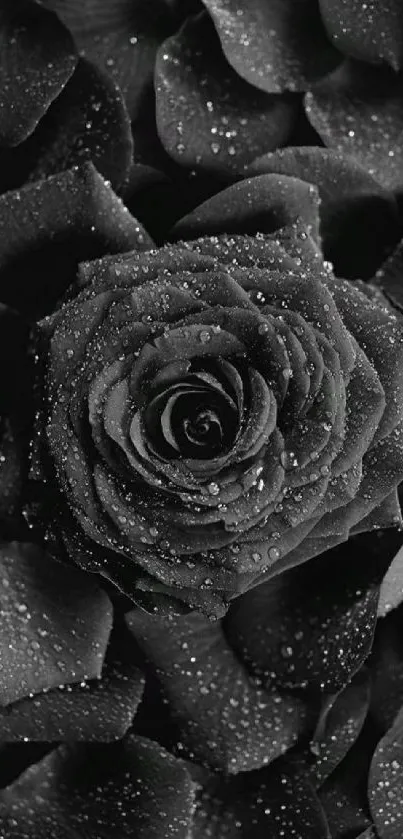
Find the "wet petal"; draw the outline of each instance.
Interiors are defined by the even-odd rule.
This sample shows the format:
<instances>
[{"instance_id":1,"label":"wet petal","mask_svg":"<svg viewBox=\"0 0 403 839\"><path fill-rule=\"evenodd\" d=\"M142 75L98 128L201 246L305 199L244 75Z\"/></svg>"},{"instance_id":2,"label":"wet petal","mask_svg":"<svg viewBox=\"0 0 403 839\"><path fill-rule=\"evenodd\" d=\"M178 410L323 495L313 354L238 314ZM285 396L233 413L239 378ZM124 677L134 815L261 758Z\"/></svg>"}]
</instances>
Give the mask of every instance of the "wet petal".
<instances>
[{"instance_id":1,"label":"wet petal","mask_svg":"<svg viewBox=\"0 0 403 839\"><path fill-rule=\"evenodd\" d=\"M255 768L275 759L294 743L305 723L305 710L300 700L257 688L249 678L223 636L220 627L197 615L169 620L154 619L138 610L127 615L127 621L160 683L164 694L169 700L173 717L180 727L180 736L190 757L212 766L232 773Z\"/></svg>"},{"instance_id":2,"label":"wet petal","mask_svg":"<svg viewBox=\"0 0 403 839\"><path fill-rule=\"evenodd\" d=\"M108 250L117 252L135 247L142 249L150 246L151 240L91 164L91 162L56 175L0 197L0 226L7 231L7 237L2 237L0 252L0 265L1 273L0 294L2 301L24 312L38 316L47 313L74 280L76 266L81 260L93 257Z\"/></svg>"},{"instance_id":3,"label":"wet petal","mask_svg":"<svg viewBox=\"0 0 403 839\"><path fill-rule=\"evenodd\" d=\"M37 694L32 698L23 699L9 706L0 717L0 742L8 742L89 742L107 743L122 738L131 726L142 697L145 680L142 672L136 664L136 655L129 637L120 638L120 651L117 647L116 639L112 636L102 674L99 679L66 686ZM122 641L125 645L122 649Z\"/></svg>"},{"instance_id":4,"label":"wet petal","mask_svg":"<svg viewBox=\"0 0 403 839\"><path fill-rule=\"evenodd\" d=\"M129 4L123 0L106 0L102 2L90 0L65 4L64 0L46 0L46 5L54 10L72 33L80 53L111 75L123 94L132 120L138 115L144 94L152 82L156 51L163 38L171 32L175 19L170 14L166 4L158 0L145 3L141 0L137 0Z\"/></svg>"},{"instance_id":5,"label":"wet petal","mask_svg":"<svg viewBox=\"0 0 403 839\"><path fill-rule=\"evenodd\" d=\"M353 158L386 188L395 191L402 188L402 146L400 141L403 123L403 103L401 79L391 71L371 68L367 65L352 61L345 63L335 72L316 84L313 90L306 97L306 111L308 118L326 145L340 153Z\"/></svg>"},{"instance_id":6,"label":"wet petal","mask_svg":"<svg viewBox=\"0 0 403 839\"><path fill-rule=\"evenodd\" d=\"M159 51L156 64L157 126L162 143L169 154L181 165L202 167L217 172L237 171L255 156L284 144L290 136L296 116L297 102L290 96L273 96L251 86L240 77L226 61L212 23L207 14L188 19L179 31L163 43Z\"/></svg>"},{"instance_id":7,"label":"wet petal","mask_svg":"<svg viewBox=\"0 0 403 839\"><path fill-rule=\"evenodd\" d=\"M101 175L110 182L114 190L121 190L129 175L133 151L130 121L123 102L121 93L108 77L84 59L80 59L72 76L57 99L49 108L33 135L20 149L14 163L15 168L20 167L28 181L36 181L85 162L91 160Z\"/></svg>"},{"instance_id":8,"label":"wet petal","mask_svg":"<svg viewBox=\"0 0 403 839\"><path fill-rule=\"evenodd\" d=\"M384 735L392 725L403 704L403 657L402 634L402 620L403 614L401 606L389 615L378 621L370 660L372 684L371 691L371 715L380 733Z\"/></svg>"},{"instance_id":9,"label":"wet petal","mask_svg":"<svg viewBox=\"0 0 403 839\"><path fill-rule=\"evenodd\" d=\"M97 677L100 675L112 621L111 604L106 594L81 572L52 560L37 547L27 544L12 543L1 547L2 578L0 599L2 616L1 674L2 678L0 703L6 705L32 693L37 693L45 689Z\"/></svg>"},{"instance_id":10,"label":"wet petal","mask_svg":"<svg viewBox=\"0 0 403 839\"><path fill-rule=\"evenodd\" d=\"M310 743L310 757L306 757L308 765L307 775L316 788L320 787L342 761L346 754L356 741L361 731L368 713L370 697L370 672L364 668L355 675L350 683L335 697L324 703L315 731Z\"/></svg>"},{"instance_id":11,"label":"wet petal","mask_svg":"<svg viewBox=\"0 0 403 839\"><path fill-rule=\"evenodd\" d=\"M327 38L316 3L311 0L304 0L296 5L292 0L277 0L268 4L262 0L253 0L240 6L233 0L203 0L215 23L226 57L238 74L256 87L272 93L280 93L286 90L305 90L307 86L327 73L339 63L340 57Z\"/></svg>"},{"instance_id":12,"label":"wet petal","mask_svg":"<svg viewBox=\"0 0 403 839\"><path fill-rule=\"evenodd\" d=\"M326 819L319 801L312 786L306 779L298 778L286 762L280 759L270 768L239 775L235 778L211 778L203 783L196 799L194 839L204 839L211 836L224 836L230 839L260 839L264 836L279 837L290 835L307 839L328 839L329 835Z\"/></svg>"},{"instance_id":13,"label":"wet petal","mask_svg":"<svg viewBox=\"0 0 403 839\"><path fill-rule=\"evenodd\" d=\"M401 547L392 561L383 579L381 587L378 608L379 617L383 617L402 603L403 599L403 547Z\"/></svg>"},{"instance_id":14,"label":"wet petal","mask_svg":"<svg viewBox=\"0 0 403 839\"><path fill-rule=\"evenodd\" d=\"M359 0L320 0L319 5L322 18L330 38L336 48L341 52L361 61L376 64L386 62L396 71L401 69L403 58L403 19L402 8L399 0L387 0L381 4L373 0L364 4Z\"/></svg>"},{"instance_id":15,"label":"wet petal","mask_svg":"<svg viewBox=\"0 0 403 839\"><path fill-rule=\"evenodd\" d=\"M272 232L297 220L306 227L306 231L311 233L316 241L319 237L318 195L316 188L296 178L279 175L262 175L243 180L229 187L208 200L178 222L174 227L172 233L175 238L193 238L204 234L237 233L253 234L257 232Z\"/></svg>"},{"instance_id":16,"label":"wet petal","mask_svg":"<svg viewBox=\"0 0 403 839\"><path fill-rule=\"evenodd\" d=\"M57 97L74 71L77 60L73 41L70 34L54 14L37 5L29 3L24 0L6 0L2 5L0 19L0 52L1 58L0 71L2 79L0 102L0 144L14 146L24 140L33 130L53 100Z\"/></svg>"},{"instance_id":17,"label":"wet petal","mask_svg":"<svg viewBox=\"0 0 403 839\"><path fill-rule=\"evenodd\" d=\"M376 568L370 566L366 556L352 567L351 553L345 548L309 562L303 566L284 573L244 594L231 607L225 623L225 632L231 644L254 675L264 680L288 688L311 686L331 694L341 689L364 661L371 647L376 621L379 575Z\"/></svg>"},{"instance_id":18,"label":"wet petal","mask_svg":"<svg viewBox=\"0 0 403 839\"><path fill-rule=\"evenodd\" d=\"M10 839L41 839L45 835L51 839L85 835L90 839L128 839L134 835L139 839L184 839L188 836L193 805L193 784L184 766L156 743L130 734L123 742L107 746L85 745L59 748L31 767L0 795L0 827Z\"/></svg>"},{"instance_id":19,"label":"wet petal","mask_svg":"<svg viewBox=\"0 0 403 839\"><path fill-rule=\"evenodd\" d=\"M246 169L248 175L270 173L298 177L315 185L319 191L320 201L320 230L325 258L333 263L336 274L345 277L370 277L397 238L398 232L397 206L394 197L377 182L359 162L336 151L315 147L290 147L264 156L252 162Z\"/></svg>"},{"instance_id":20,"label":"wet petal","mask_svg":"<svg viewBox=\"0 0 403 839\"><path fill-rule=\"evenodd\" d=\"M398 839L403 828L402 762L403 758L403 714L401 709L393 725L380 741L375 751L371 766L369 780L369 800L372 816L380 839Z\"/></svg>"}]
</instances>

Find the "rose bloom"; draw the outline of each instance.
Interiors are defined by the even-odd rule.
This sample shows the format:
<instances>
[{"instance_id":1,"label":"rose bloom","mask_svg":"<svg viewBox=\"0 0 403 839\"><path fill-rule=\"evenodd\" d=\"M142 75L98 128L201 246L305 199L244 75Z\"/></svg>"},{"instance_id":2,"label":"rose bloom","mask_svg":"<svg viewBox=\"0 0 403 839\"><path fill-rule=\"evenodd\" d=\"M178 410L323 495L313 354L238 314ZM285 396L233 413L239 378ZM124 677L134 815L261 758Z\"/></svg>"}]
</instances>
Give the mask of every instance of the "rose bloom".
<instances>
[{"instance_id":1,"label":"rose bloom","mask_svg":"<svg viewBox=\"0 0 403 839\"><path fill-rule=\"evenodd\" d=\"M219 616L235 596L347 539L352 534L401 522L396 488L403 474L402 421L402 322L372 287L336 278L318 249L316 190L289 176L261 176L240 183L215 196L176 225L174 236L187 239L164 247L101 258L81 265L79 273L80 292L40 324L45 382L37 445L39 469L56 490L50 534L62 539L72 559L86 569L102 574L146 609L198 609ZM203 235L223 225L247 224L248 207L256 213L270 191L272 232L253 236L242 234ZM284 226L296 201L300 209L297 222Z\"/></svg>"}]
</instances>

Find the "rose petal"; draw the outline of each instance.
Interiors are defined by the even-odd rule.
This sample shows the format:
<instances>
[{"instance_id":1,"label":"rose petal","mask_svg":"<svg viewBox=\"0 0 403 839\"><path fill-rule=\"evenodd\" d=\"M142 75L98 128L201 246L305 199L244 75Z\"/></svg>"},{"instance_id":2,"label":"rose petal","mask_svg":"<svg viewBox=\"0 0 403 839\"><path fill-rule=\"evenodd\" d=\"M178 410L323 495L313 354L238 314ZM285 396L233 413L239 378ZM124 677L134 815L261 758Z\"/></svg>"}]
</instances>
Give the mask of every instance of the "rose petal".
<instances>
[{"instance_id":1,"label":"rose petal","mask_svg":"<svg viewBox=\"0 0 403 839\"><path fill-rule=\"evenodd\" d=\"M246 171L249 176L270 173L298 177L318 187L320 199L320 229L325 257L333 263L337 274L344 277L370 277L374 272L398 236L397 206L393 196L389 193L355 160L332 150L315 147L298 147L279 150L275 153L267 154L249 164Z\"/></svg>"},{"instance_id":2,"label":"rose petal","mask_svg":"<svg viewBox=\"0 0 403 839\"><path fill-rule=\"evenodd\" d=\"M225 632L231 645L254 675L285 688L303 687L309 685L329 693L337 692L344 686L366 658L371 647L376 620L379 571L374 567L370 567L366 556L352 567L351 556L346 547L329 555L325 562L323 555L305 565L282 574L246 593L232 605L225 622ZM350 632L353 625L360 628L360 632Z\"/></svg>"},{"instance_id":3,"label":"rose petal","mask_svg":"<svg viewBox=\"0 0 403 839\"><path fill-rule=\"evenodd\" d=\"M111 627L112 617L110 600L91 580L79 571L53 561L37 547L27 544L12 543L1 548L2 584L1 601L2 619L1 672L2 676L0 704L7 705L31 693L99 676Z\"/></svg>"},{"instance_id":4,"label":"rose petal","mask_svg":"<svg viewBox=\"0 0 403 839\"><path fill-rule=\"evenodd\" d=\"M260 839L264 836L276 838L289 835L309 839L328 839L329 835L325 815L311 785L306 779L297 778L286 762L280 759L268 769L242 774L235 778L213 778L204 782L196 799L194 839L203 839L211 834L212 825L217 837L221 835L233 839Z\"/></svg>"},{"instance_id":5,"label":"rose petal","mask_svg":"<svg viewBox=\"0 0 403 839\"><path fill-rule=\"evenodd\" d=\"M342 761L347 753L356 741L363 727L368 712L370 697L370 672L364 668L359 671L348 685L334 698L330 698L330 703L325 701L314 735L310 743L310 761L307 756L308 767L306 774L315 788L320 787Z\"/></svg>"},{"instance_id":6,"label":"rose petal","mask_svg":"<svg viewBox=\"0 0 403 839\"><path fill-rule=\"evenodd\" d=\"M397 192L402 186L402 171L403 153L400 140L403 127L403 102L400 78L391 71L372 68L359 62L346 61L339 69L316 84L313 90L306 95L306 111L308 118L326 145L358 162L387 189Z\"/></svg>"},{"instance_id":7,"label":"rose petal","mask_svg":"<svg viewBox=\"0 0 403 839\"><path fill-rule=\"evenodd\" d=\"M307 232L311 233L315 240L319 239L318 195L316 188L296 178L279 175L261 175L253 178L248 178L233 185L214 196L176 223L172 231L174 238L191 238L202 235L211 234L215 235L226 232L252 234L259 232L271 232L296 221L305 226Z\"/></svg>"},{"instance_id":8,"label":"rose petal","mask_svg":"<svg viewBox=\"0 0 403 839\"><path fill-rule=\"evenodd\" d=\"M34 741L93 742L106 743L122 738L132 724L134 716L142 698L145 681L143 674L136 664L136 658L130 636L124 635L118 639L116 632L116 637L112 636L101 678L93 682L85 682L38 694L32 698L23 699L9 706L0 716L0 742Z\"/></svg>"},{"instance_id":9,"label":"rose petal","mask_svg":"<svg viewBox=\"0 0 403 839\"><path fill-rule=\"evenodd\" d=\"M387 0L381 4L373 0L363 5L359 0L342 0L338 3L333 0L319 0L320 12L331 41L339 51L361 61L375 64L386 62L396 71L401 69L403 57L403 20L402 7L399 0Z\"/></svg>"},{"instance_id":10,"label":"rose petal","mask_svg":"<svg viewBox=\"0 0 403 839\"><path fill-rule=\"evenodd\" d=\"M93 0L66 3L62 0L46 0L46 6L53 9L72 33L80 53L109 73L123 93L132 121L138 114L144 93L152 82L156 51L163 38L172 31L174 20L165 3L155 0L145 4L140 0L129 4L124 0L103 1Z\"/></svg>"},{"instance_id":11,"label":"rose petal","mask_svg":"<svg viewBox=\"0 0 403 839\"><path fill-rule=\"evenodd\" d=\"M156 743L130 734L123 742L107 746L89 746L61 747L30 768L0 795L0 827L10 839L41 839L45 837L67 837L85 835L90 839L128 839L134 835L139 839L184 839L188 836L193 805L193 784L184 766Z\"/></svg>"},{"instance_id":12,"label":"rose petal","mask_svg":"<svg viewBox=\"0 0 403 839\"><path fill-rule=\"evenodd\" d=\"M392 312L367 298L354 284L340 280L328 282L335 302L346 326L363 350L377 373L386 397L386 405L376 433L376 441L391 432L401 421L403 398L403 331L402 324Z\"/></svg>"},{"instance_id":13,"label":"rose petal","mask_svg":"<svg viewBox=\"0 0 403 839\"><path fill-rule=\"evenodd\" d=\"M290 96L271 96L247 84L227 63L212 23L206 13L186 20L182 28L161 45L156 61L156 90L157 126L162 143L169 154L181 165L202 167L211 171L224 172L239 171L240 167L259 154L284 144L290 136L296 116L297 102Z\"/></svg>"},{"instance_id":14,"label":"rose petal","mask_svg":"<svg viewBox=\"0 0 403 839\"><path fill-rule=\"evenodd\" d=\"M120 92L107 75L81 57L72 76L58 97L51 105L33 135L19 150L19 155L14 161L14 166L20 168L26 179L36 181L83 163L87 160L91 160L101 175L110 182L114 190L121 190L127 179L130 171L133 149L130 121Z\"/></svg>"},{"instance_id":15,"label":"rose petal","mask_svg":"<svg viewBox=\"0 0 403 839\"><path fill-rule=\"evenodd\" d=\"M148 616L138 610L127 615L128 625L145 654L152 672L156 675L164 693L169 700L173 716L180 728L180 737L190 757L228 772L249 770L275 759L288 747L294 743L304 724L305 712L301 701L257 688L250 680L225 640L219 626L198 615L169 620L163 620Z\"/></svg>"},{"instance_id":16,"label":"rose petal","mask_svg":"<svg viewBox=\"0 0 403 839\"><path fill-rule=\"evenodd\" d=\"M373 280L374 284L381 289L386 298L391 301L393 307L403 312L403 295L401 278L403 270L403 242L402 240L377 272Z\"/></svg>"},{"instance_id":17,"label":"rose petal","mask_svg":"<svg viewBox=\"0 0 403 839\"><path fill-rule=\"evenodd\" d=\"M75 269L81 259L94 257L101 252L150 247L151 240L91 164L87 164L53 176L18 191L8 193L0 197L0 226L7 231L7 237L2 237L0 251L0 268L1 272L0 295L2 300L19 310L36 315L47 312L74 279Z\"/></svg>"},{"instance_id":18,"label":"rose petal","mask_svg":"<svg viewBox=\"0 0 403 839\"><path fill-rule=\"evenodd\" d=\"M303 0L296 5L292 0L277 0L267 3L262 0L253 0L240 6L233 0L203 0L214 21L227 59L236 72L256 87L274 93L280 93L286 90L305 90L308 85L329 72L339 63L340 57L327 38L316 3L311 0Z\"/></svg>"},{"instance_id":19,"label":"rose petal","mask_svg":"<svg viewBox=\"0 0 403 839\"><path fill-rule=\"evenodd\" d=\"M403 547L401 547L394 558L386 573L381 585L378 609L378 614L381 618L400 605L403 600Z\"/></svg>"},{"instance_id":20,"label":"rose petal","mask_svg":"<svg viewBox=\"0 0 403 839\"><path fill-rule=\"evenodd\" d=\"M373 736L365 726L360 736L341 763L325 782L319 790L319 796L329 824L330 834L335 839L343 839L347 836L353 836L357 839L375 839L374 835L367 837L366 832L372 822L368 807L367 792L367 782L369 766L374 748Z\"/></svg>"},{"instance_id":21,"label":"rose petal","mask_svg":"<svg viewBox=\"0 0 403 839\"><path fill-rule=\"evenodd\" d=\"M380 839L398 839L403 828L402 793L402 774L401 770L403 758L403 714L401 709L393 725L379 743L375 751L371 765L368 791L370 807L373 820Z\"/></svg>"},{"instance_id":22,"label":"rose petal","mask_svg":"<svg viewBox=\"0 0 403 839\"><path fill-rule=\"evenodd\" d=\"M371 714L380 733L385 734L392 725L403 704L403 662L402 631L402 607L391 614L379 621L377 626L372 653L370 661L372 682L371 693Z\"/></svg>"},{"instance_id":23,"label":"rose petal","mask_svg":"<svg viewBox=\"0 0 403 839\"><path fill-rule=\"evenodd\" d=\"M53 13L25 0L3 0L0 17L0 49L1 61L0 70L2 81L0 100L0 144L14 146L24 140L33 130L51 103L59 94L74 71L77 60L73 41L69 32Z\"/></svg>"}]
</instances>

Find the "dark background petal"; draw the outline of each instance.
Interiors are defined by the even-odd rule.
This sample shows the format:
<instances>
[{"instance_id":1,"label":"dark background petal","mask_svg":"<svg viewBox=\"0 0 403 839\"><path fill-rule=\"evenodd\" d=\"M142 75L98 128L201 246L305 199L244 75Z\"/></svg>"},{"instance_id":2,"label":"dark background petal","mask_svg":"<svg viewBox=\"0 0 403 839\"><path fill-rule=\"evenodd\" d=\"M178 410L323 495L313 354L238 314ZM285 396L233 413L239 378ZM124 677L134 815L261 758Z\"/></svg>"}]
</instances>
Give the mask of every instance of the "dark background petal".
<instances>
[{"instance_id":1,"label":"dark background petal","mask_svg":"<svg viewBox=\"0 0 403 839\"><path fill-rule=\"evenodd\" d=\"M90 746L62 747L31 767L12 785L2 792L0 799L0 828L9 839L40 839L44 837L66 839L85 835L89 839L133 839L188 839L193 801L193 784L184 766L155 743L129 735L125 741L108 746Z\"/></svg>"},{"instance_id":2,"label":"dark background petal","mask_svg":"<svg viewBox=\"0 0 403 839\"><path fill-rule=\"evenodd\" d=\"M403 704L403 607L401 606L385 618L378 621L370 662L372 678L371 703L371 716L379 732L382 736L393 723L395 718Z\"/></svg>"},{"instance_id":3,"label":"dark background petal","mask_svg":"<svg viewBox=\"0 0 403 839\"><path fill-rule=\"evenodd\" d=\"M108 72L121 89L132 119L136 116L146 90L152 83L156 51L162 40L170 34L178 23L178 14L169 8L169 3L161 0L101 0L45 0L44 5L54 10L73 34L77 47L81 54Z\"/></svg>"},{"instance_id":4,"label":"dark background petal","mask_svg":"<svg viewBox=\"0 0 403 839\"><path fill-rule=\"evenodd\" d=\"M194 839L204 839L209 836L230 839L279 839L283 837L293 836L305 839L330 839L327 823L320 803L311 785L305 779L297 778L285 761L279 759L268 769L240 774L237 778L231 779L218 778L205 782L197 796L194 820Z\"/></svg>"},{"instance_id":5,"label":"dark background petal","mask_svg":"<svg viewBox=\"0 0 403 839\"><path fill-rule=\"evenodd\" d=\"M52 689L18 701L0 712L0 742L69 742L93 742L106 743L122 738L130 727L142 698L145 678L138 666L138 654L128 631L124 634L115 630L109 642L100 678L64 686L58 689Z\"/></svg>"},{"instance_id":6,"label":"dark background petal","mask_svg":"<svg viewBox=\"0 0 403 839\"><path fill-rule=\"evenodd\" d=\"M391 70L378 68L352 61L346 61L340 68L315 85L306 98L306 114L326 145L356 160L387 189L398 191L403 188L403 147L401 141L403 126L403 92L402 79Z\"/></svg>"},{"instance_id":7,"label":"dark background petal","mask_svg":"<svg viewBox=\"0 0 403 839\"><path fill-rule=\"evenodd\" d=\"M320 228L324 257L333 263L336 274L347 278L357 277L370 278L398 238L400 229L397 204L393 195L382 187L358 162L337 152L316 147L289 147L256 159L246 169L246 175L272 173L297 177L314 185L319 191L320 201Z\"/></svg>"},{"instance_id":8,"label":"dark background petal","mask_svg":"<svg viewBox=\"0 0 403 839\"><path fill-rule=\"evenodd\" d=\"M90 577L77 570L52 560L35 545L12 543L2 546L0 554L1 572L0 604L1 612L2 640L0 651L0 704L7 705L30 694L53 687L96 677L100 675L112 623L112 606L107 596Z\"/></svg>"},{"instance_id":9,"label":"dark background petal","mask_svg":"<svg viewBox=\"0 0 403 839\"><path fill-rule=\"evenodd\" d=\"M403 786L402 782L403 750L403 710L401 710L392 726L380 741L375 751L371 765L369 780L369 797L371 812L380 839L400 839L403 829Z\"/></svg>"},{"instance_id":10,"label":"dark background petal","mask_svg":"<svg viewBox=\"0 0 403 839\"><path fill-rule=\"evenodd\" d=\"M240 5L236 0L203 0L213 19L221 40L227 59L239 75L257 87L276 94L285 90L305 90L308 84L324 75L334 68L340 60L339 54L333 47L327 37L319 12L317 0L301 0L297 3L292 0L248 0Z\"/></svg>"},{"instance_id":11,"label":"dark background petal","mask_svg":"<svg viewBox=\"0 0 403 839\"><path fill-rule=\"evenodd\" d=\"M298 107L296 97L269 95L247 84L228 64L222 52L218 37L207 14L189 19L177 33L162 44L158 54L156 66L156 103L158 132L165 148L178 164L226 173L239 170L242 164L251 160L256 156L284 144L289 139L295 121Z\"/></svg>"},{"instance_id":12,"label":"dark background petal","mask_svg":"<svg viewBox=\"0 0 403 839\"><path fill-rule=\"evenodd\" d=\"M0 151L0 191L5 191L20 187L27 182L38 180L89 160L93 161L101 175L110 182L114 189L120 191L128 178L132 162L133 146L130 121L120 91L108 75L84 59L80 59L73 74L58 97L51 105L31 136L17 147Z\"/></svg>"},{"instance_id":13,"label":"dark background petal","mask_svg":"<svg viewBox=\"0 0 403 839\"><path fill-rule=\"evenodd\" d=\"M0 145L15 145L23 140L30 134L53 100L57 97L72 74L77 60L73 41L68 31L53 13L43 9L40 5L29 0L2 0L0 11L0 75L2 80L0 90Z\"/></svg>"},{"instance_id":14,"label":"dark background petal","mask_svg":"<svg viewBox=\"0 0 403 839\"><path fill-rule=\"evenodd\" d=\"M370 555L363 537L360 542L350 542L258 586L238 599L231 608L224 622L225 632L231 645L254 675L284 688L307 687L333 694L347 684L366 658L371 648L375 627L379 584L387 563ZM357 554L358 545L361 545L359 558Z\"/></svg>"},{"instance_id":15,"label":"dark background petal","mask_svg":"<svg viewBox=\"0 0 403 839\"><path fill-rule=\"evenodd\" d=\"M223 636L220 626L197 614L164 620L137 610L125 616L128 624L144 654L149 670L170 707L171 717L178 729L182 752L198 762L222 771L233 773L253 769L273 760L295 743L299 734L306 726L306 714L304 706L297 697L281 696L277 693L262 690L250 679Z\"/></svg>"},{"instance_id":16,"label":"dark background petal","mask_svg":"<svg viewBox=\"0 0 403 839\"><path fill-rule=\"evenodd\" d=\"M8 193L0 197L0 227L7 230L7 237L2 237L0 245L0 299L30 316L39 316L49 312L74 279L77 266L80 261L109 253L150 247L153 242L90 162L26 187L22 190Z\"/></svg>"},{"instance_id":17,"label":"dark background petal","mask_svg":"<svg viewBox=\"0 0 403 839\"><path fill-rule=\"evenodd\" d=\"M386 62L396 70L401 69L403 57L403 7L400 0L368 0L364 3L360 0L319 0L320 12L329 36L334 45L343 53L362 61L376 64Z\"/></svg>"},{"instance_id":18,"label":"dark background petal","mask_svg":"<svg viewBox=\"0 0 403 839\"><path fill-rule=\"evenodd\" d=\"M257 232L272 232L284 226L293 224L297 221L309 231L316 240L319 235L318 195L316 188L294 177L264 174L238 182L212 197L178 222L174 227L172 232L175 238L190 238L210 234L216 235L223 232L234 233L253 234Z\"/></svg>"}]
</instances>

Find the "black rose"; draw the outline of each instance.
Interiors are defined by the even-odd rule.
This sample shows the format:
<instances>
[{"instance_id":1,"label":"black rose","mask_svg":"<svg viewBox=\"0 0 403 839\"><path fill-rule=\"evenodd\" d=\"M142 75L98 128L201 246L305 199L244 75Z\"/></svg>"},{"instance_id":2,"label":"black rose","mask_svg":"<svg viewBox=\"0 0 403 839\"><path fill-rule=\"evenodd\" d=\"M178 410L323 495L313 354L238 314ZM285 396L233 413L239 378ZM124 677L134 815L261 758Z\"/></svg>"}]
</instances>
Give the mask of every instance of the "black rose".
<instances>
[{"instance_id":1,"label":"black rose","mask_svg":"<svg viewBox=\"0 0 403 839\"><path fill-rule=\"evenodd\" d=\"M236 595L365 529L401 523L396 488L402 473L402 330L400 320L372 288L336 279L322 259L315 241L315 190L292 178L264 176L245 181L213 199L176 226L177 236L221 227L223 207L246 200L256 215L268 187L279 224L297 201L299 222L273 234L211 236L140 253L134 252L81 265L82 292L41 324L48 346L43 359L46 377L43 417L39 429L40 468L55 482L60 496L51 530L62 536L72 558L84 567L102 574L147 608L196 607L215 615Z\"/></svg>"}]
</instances>

